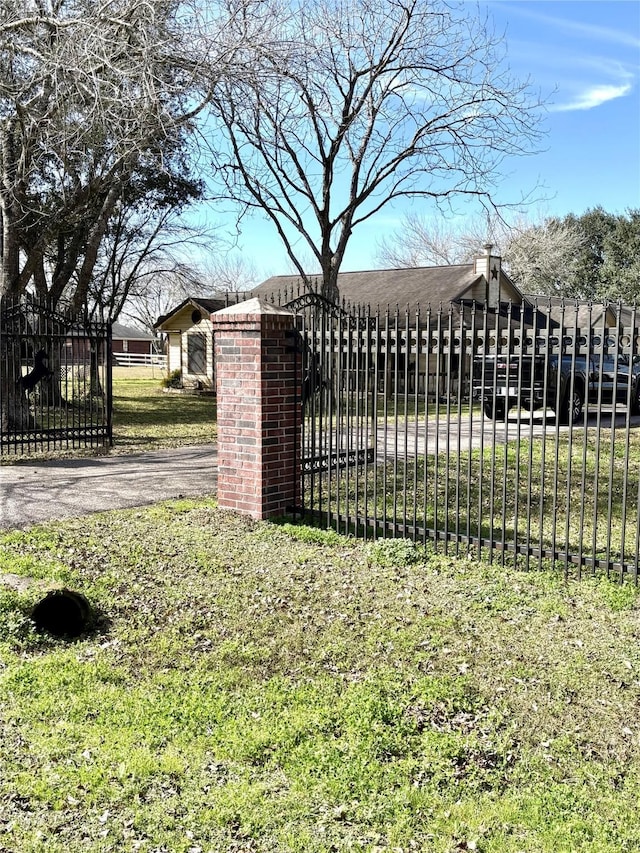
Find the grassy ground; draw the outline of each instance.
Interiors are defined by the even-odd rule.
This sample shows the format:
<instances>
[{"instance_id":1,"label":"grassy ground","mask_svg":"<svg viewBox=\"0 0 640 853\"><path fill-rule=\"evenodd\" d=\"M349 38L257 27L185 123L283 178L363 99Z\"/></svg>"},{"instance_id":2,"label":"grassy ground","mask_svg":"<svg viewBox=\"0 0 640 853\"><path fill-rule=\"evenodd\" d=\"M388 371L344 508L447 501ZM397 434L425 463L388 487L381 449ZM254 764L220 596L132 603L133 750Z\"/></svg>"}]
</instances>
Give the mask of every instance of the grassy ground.
<instances>
[{"instance_id":1,"label":"grassy ground","mask_svg":"<svg viewBox=\"0 0 640 853\"><path fill-rule=\"evenodd\" d=\"M168 393L161 387L160 378L133 374L128 370L115 371L113 386L114 411L113 420L114 452L136 452L161 448L208 443L216 440L216 410L214 397Z\"/></svg>"},{"instance_id":2,"label":"grassy ground","mask_svg":"<svg viewBox=\"0 0 640 853\"><path fill-rule=\"evenodd\" d=\"M567 585L557 576L431 556L402 541L366 544L309 528L253 522L219 511L211 501L181 501L134 511L108 513L0 536L0 572L37 579L22 592L0 583L0 850L23 853L135 851L189 853L304 851L407 851L515 853L634 851L640 847L637 807L640 796L640 670L638 593L634 586L592 581ZM100 614L96 629L72 643L37 635L26 616L43 592L57 582L84 592Z\"/></svg>"},{"instance_id":3,"label":"grassy ground","mask_svg":"<svg viewBox=\"0 0 640 853\"><path fill-rule=\"evenodd\" d=\"M466 452L456 456L421 456L416 459L387 461L385 465L361 467L340 477L330 475L315 480L315 509L326 513L328 507L340 506L343 517L395 519L400 529L402 517L408 519L408 525L500 542L513 542L557 552L598 558L604 562L607 554L612 563L635 565L638 545L637 504L640 491L637 466L626 462L640 457L640 436L632 432L628 446L619 439L612 454L607 433L600 431L601 448L597 450L593 434L584 445L581 436L571 445L566 436L544 438ZM537 564L543 557L530 557Z\"/></svg>"},{"instance_id":4,"label":"grassy ground","mask_svg":"<svg viewBox=\"0 0 640 853\"><path fill-rule=\"evenodd\" d=\"M111 454L134 453L158 449L214 442L216 438L216 404L214 396L167 393L162 386L163 375L158 369L142 368L114 368L113 383L113 447L107 451ZM27 459L41 460L52 458L88 456L105 450L76 448L72 450L60 449L1 457L0 464L10 464Z\"/></svg>"}]
</instances>

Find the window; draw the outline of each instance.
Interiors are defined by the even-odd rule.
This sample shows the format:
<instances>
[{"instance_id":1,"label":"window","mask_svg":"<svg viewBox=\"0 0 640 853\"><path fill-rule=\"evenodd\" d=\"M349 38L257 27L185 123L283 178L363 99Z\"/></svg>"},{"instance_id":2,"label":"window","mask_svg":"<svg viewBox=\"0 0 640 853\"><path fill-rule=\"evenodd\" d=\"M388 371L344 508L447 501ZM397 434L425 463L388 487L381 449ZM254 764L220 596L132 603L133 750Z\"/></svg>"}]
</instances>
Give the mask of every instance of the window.
<instances>
[{"instance_id":1,"label":"window","mask_svg":"<svg viewBox=\"0 0 640 853\"><path fill-rule=\"evenodd\" d=\"M187 337L187 372L190 374L206 374L206 339L204 334L200 333L190 333Z\"/></svg>"}]
</instances>

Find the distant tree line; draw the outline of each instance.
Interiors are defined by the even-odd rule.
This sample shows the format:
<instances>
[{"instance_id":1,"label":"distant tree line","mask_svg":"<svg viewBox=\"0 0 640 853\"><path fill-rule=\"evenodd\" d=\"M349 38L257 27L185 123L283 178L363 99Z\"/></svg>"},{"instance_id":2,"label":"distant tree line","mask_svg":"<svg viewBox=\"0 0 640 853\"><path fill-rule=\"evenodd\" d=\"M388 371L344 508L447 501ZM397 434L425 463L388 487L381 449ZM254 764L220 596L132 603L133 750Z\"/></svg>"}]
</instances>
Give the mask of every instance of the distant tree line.
<instances>
[{"instance_id":1,"label":"distant tree line","mask_svg":"<svg viewBox=\"0 0 640 853\"><path fill-rule=\"evenodd\" d=\"M626 304L640 303L640 208L627 210L624 214L607 213L600 206L578 216L569 214L560 221L569 227L575 227L582 237L571 275L563 286L563 292L584 298L596 300L620 300Z\"/></svg>"},{"instance_id":2,"label":"distant tree line","mask_svg":"<svg viewBox=\"0 0 640 853\"><path fill-rule=\"evenodd\" d=\"M568 297L596 301L621 301L627 304L640 303L640 209L629 209L624 213L610 213L597 206L578 216L572 213L561 217L546 217L534 222L524 215L510 225L497 219L456 226L442 219L435 221L416 215L408 215L394 233L380 242L378 253L379 263L391 267L410 267L468 262L489 242L502 257L504 267L516 285L527 294Z\"/></svg>"}]
</instances>

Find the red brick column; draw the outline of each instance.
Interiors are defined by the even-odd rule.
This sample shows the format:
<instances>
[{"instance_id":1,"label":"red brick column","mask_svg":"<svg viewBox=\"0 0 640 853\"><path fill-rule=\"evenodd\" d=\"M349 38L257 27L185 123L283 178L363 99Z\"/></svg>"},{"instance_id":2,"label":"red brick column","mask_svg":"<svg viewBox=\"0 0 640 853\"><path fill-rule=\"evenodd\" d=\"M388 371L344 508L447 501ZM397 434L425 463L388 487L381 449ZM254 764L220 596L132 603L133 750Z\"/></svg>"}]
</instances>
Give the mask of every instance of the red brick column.
<instances>
[{"instance_id":1,"label":"red brick column","mask_svg":"<svg viewBox=\"0 0 640 853\"><path fill-rule=\"evenodd\" d=\"M214 331L214 348L217 402L218 483L217 487L218 505L260 519L281 515L296 504L300 479L300 454L296 359L293 313L256 298L228 307L211 315Z\"/></svg>"}]
</instances>

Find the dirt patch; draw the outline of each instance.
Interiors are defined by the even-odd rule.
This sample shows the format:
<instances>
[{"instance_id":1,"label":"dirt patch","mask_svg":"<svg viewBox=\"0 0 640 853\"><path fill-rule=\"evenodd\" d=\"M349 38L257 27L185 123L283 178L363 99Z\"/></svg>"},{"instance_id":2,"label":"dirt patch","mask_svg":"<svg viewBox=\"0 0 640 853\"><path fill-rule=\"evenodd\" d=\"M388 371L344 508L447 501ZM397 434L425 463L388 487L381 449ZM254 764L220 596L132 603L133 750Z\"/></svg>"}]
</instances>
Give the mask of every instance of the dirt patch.
<instances>
[{"instance_id":1,"label":"dirt patch","mask_svg":"<svg viewBox=\"0 0 640 853\"><path fill-rule=\"evenodd\" d=\"M9 573L4 574L0 574L0 585L7 586L17 591L22 592L34 585L38 584L42 585L42 582L30 576L22 576Z\"/></svg>"}]
</instances>

